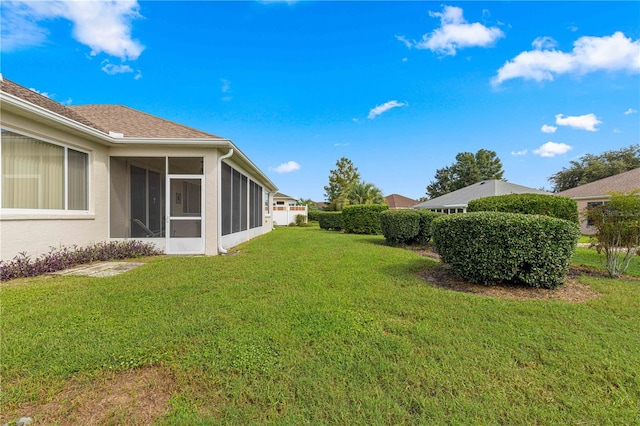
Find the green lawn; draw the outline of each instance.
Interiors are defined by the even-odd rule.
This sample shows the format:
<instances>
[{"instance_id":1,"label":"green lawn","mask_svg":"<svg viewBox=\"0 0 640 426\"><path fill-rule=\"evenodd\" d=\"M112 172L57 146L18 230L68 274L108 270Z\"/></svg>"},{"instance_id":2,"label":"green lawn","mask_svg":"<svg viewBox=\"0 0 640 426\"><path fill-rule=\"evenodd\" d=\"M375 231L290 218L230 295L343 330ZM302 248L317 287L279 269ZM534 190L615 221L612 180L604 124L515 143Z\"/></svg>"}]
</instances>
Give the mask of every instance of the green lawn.
<instances>
[{"instance_id":1,"label":"green lawn","mask_svg":"<svg viewBox=\"0 0 640 426\"><path fill-rule=\"evenodd\" d=\"M517 301L482 297L432 287L417 277L416 273L437 263L407 250L385 246L381 236L348 235L311 228L282 228L241 246L237 256L152 258L147 265L119 276L107 278L56 277L18 280L1 285L1 324L2 424L12 419L4 413L38 417L38 412L18 412L21 407L41 406L65 390L69 382L94 382L114 372L160 365L171 372L175 384L169 413L158 420L159 424L568 424L640 424L640 280L581 279L603 296L581 304L556 301ZM581 248L577 254L582 265L598 263L593 251ZM639 259L635 258L632 272L640 277Z\"/></svg>"}]
</instances>

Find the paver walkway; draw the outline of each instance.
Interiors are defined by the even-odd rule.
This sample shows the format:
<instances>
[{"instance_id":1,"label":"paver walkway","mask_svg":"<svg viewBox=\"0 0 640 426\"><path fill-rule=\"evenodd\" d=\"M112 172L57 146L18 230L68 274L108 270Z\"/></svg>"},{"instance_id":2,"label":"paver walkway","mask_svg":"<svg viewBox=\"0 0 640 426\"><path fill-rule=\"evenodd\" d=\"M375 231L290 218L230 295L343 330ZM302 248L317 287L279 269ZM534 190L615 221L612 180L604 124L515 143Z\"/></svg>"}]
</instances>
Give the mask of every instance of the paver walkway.
<instances>
[{"instance_id":1,"label":"paver walkway","mask_svg":"<svg viewBox=\"0 0 640 426\"><path fill-rule=\"evenodd\" d=\"M103 262L95 263L87 265L82 265L72 268L52 273L56 275L77 275L93 277L105 277L117 275L136 268L144 264L139 262Z\"/></svg>"}]
</instances>

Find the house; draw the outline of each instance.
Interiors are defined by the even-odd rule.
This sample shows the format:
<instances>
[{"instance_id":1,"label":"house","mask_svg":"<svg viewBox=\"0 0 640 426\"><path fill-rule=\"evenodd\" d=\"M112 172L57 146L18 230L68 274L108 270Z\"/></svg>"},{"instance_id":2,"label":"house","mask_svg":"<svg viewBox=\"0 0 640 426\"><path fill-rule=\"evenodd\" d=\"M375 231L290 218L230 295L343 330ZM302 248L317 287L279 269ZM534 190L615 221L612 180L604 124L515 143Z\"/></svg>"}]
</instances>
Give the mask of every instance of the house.
<instances>
[{"instance_id":1,"label":"house","mask_svg":"<svg viewBox=\"0 0 640 426\"><path fill-rule=\"evenodd\" d=\"M386 202L390 209L406 209L411 208L419 203L419 201L397 194L392 194L384 197Z\"/></svg>"},{"instance_id":2,"label":"house","mask_svg":"<svg viewBox=\"0 0 640 426\"><path fill-rule=\"evenodd\" d=\"M308 211L307 206L299 206L297 199L282 193L278 192L273 195L273 221L274 225L286 226L296 222L296 216L301 215L305 216L305 222L307 221Z\"/></svg>"},{"instance_id":3,"label":"house","mask_svg":"<svg viewBox=\"0 0 640 426\"><path fill-rule=\"evenodd\" d=\"M441 212L449 214L454 213L465 213L469 201L484 197L501 195L529 193L540 194L550 194L545 191L511 183L500 180L486 180L470 185L466 187L416 205L413 207L417 209L429 209L436 212Z\"/></svg>"},{"instance_id":4,"label":"house","mask_svg":"<svg viewBox=\"0 0 640 426\"><path fill-rule=\"evenodd\" d=\"M582 185L554 194L574 199L577 203L579 212L583 212L587 207L604 204L610 196L609 192L629 193L635 190L640 190L640 168L636 168L625 172ZM586 220L581 220L580 226L582 234L593 234L596 230L588 224Z\"/></svg>"},{"instance_id":5,"label":"house","mask_svg":"<svg viewBox=\"0 0 640 426\"><path fill-rule=\"evenodd\" d=\"M0 260L9 260L22 251L33 256L49 251L50 247L84 245L100 241L134 239L152 243L169 254L199 254L214 255L273 229L270 213L271 200L278 187L229 140L120 105L88 105L67 107L0 76L1 150Z\"/></svg>"}]
</instances>

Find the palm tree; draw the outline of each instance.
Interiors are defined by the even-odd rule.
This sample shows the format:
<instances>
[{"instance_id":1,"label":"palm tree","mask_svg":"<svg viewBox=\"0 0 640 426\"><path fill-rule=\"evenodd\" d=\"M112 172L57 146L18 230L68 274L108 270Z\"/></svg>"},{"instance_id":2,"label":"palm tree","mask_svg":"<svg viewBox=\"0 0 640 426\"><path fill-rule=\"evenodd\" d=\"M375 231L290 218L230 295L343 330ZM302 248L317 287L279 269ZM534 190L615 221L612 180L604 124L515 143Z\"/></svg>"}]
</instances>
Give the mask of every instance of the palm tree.
<instances>
[{"instance_id":1,"label":"palm tree","mask_svg":"<svg viewBox=\"0 0 640 426\"><path fill-rule=\"evenodd\" d=\"M380 189L376 185L362 181L357 181L350 185L346 192L345 197L348 201L348 204L385 204L385 200Z\"/></svg>"}]
</instances>

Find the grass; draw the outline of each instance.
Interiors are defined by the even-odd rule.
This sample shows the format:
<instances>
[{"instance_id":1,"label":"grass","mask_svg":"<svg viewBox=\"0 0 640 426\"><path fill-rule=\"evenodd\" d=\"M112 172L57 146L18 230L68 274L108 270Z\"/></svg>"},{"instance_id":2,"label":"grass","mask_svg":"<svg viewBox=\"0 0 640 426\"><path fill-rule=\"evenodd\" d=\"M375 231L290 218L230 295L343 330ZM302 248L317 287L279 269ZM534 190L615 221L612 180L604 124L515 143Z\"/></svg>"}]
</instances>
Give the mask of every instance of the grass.
<instances>
[{"instance_id":1,"label":"grass","mask_svg":"<svg viewBox=\"0 0 640 426\"><path fill-rule=\"evenodd\" d=\"M420 270L437 266L436 262L406 250L385 246L381 236L349 235L309 228L282 228L241 246L237 256L150 258L147 265L122 275L105 278L66 277L22 279L3 284L0 348L3 414L26 404L43 404L65 388L70 379L90 381L110 371L128 370L159 364L172 371L177 384L169 412L158 424L603 424L638 424L640 420L640 281L582 278L603 296L582 304L553 301L516 301L481 297L435 288L416 277ZM598 262L591 251L579 248L574 261L590 265ZM640 275L636 258L632 273Z\"/></svg>"}]
</instances>

